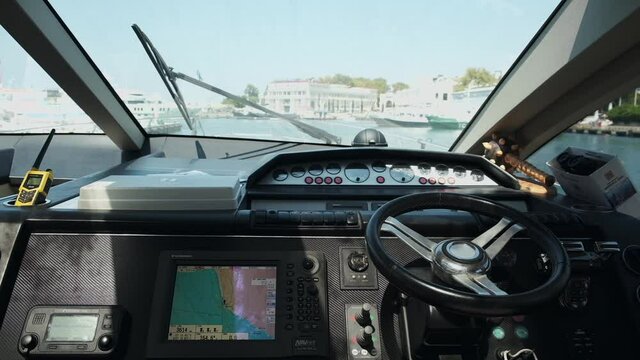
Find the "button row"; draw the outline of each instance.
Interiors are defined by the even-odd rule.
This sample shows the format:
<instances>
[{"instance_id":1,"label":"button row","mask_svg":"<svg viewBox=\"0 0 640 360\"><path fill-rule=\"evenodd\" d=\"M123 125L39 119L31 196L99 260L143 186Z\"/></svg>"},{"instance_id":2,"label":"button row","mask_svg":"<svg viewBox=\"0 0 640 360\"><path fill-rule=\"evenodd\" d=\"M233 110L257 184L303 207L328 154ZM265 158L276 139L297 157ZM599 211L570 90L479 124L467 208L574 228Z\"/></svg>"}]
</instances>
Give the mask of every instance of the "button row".
<instances>
[{"instance_id":1,"label":"button row","mask_svg":"<svg viewBox=\"0 0 640 360\"><path fill-rule=\"evenodd\" d=\"M256 224L279 225L298 225L312 226L316 225L325 226L351 226L358 225L359 221L356 211L299 211L257 210L253 211L254 219Z\"/></svg>"}]
</instances>

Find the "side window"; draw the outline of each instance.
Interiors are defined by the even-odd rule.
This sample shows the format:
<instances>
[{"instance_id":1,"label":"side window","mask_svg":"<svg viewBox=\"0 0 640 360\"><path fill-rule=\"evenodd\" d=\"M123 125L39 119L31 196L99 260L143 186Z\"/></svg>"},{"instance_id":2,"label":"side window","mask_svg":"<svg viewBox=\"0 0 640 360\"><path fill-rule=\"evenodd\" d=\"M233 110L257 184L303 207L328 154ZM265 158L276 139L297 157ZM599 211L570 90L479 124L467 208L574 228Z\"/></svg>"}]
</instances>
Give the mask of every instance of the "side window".
<instances>
[{"instance_id":1,"label":"side window","mask_svg":"<svg viewBox=\"0 0 640 360\"><path fill-rule=\"evenodd\" d=\"M528 161L541 169L549 170L546 163L570 146L617 156L624 166L630 178L636 187L640 186L640 162L637 157L640 152L640 87L631 92L611 101L584 118L553 139L529 157Z\"/></svg>"},{"instance_id":2,"label":"side window","mask_svg":"<svg viewBox=\"0 0 640 360\"><path fill-rule=\"evenodd\" d=\"M0 134L33 133L47 133L54 127L58 133L102 133L102 131L83 111L51 78L1 26L0 29Z\"/></svg>"}]
</instances>

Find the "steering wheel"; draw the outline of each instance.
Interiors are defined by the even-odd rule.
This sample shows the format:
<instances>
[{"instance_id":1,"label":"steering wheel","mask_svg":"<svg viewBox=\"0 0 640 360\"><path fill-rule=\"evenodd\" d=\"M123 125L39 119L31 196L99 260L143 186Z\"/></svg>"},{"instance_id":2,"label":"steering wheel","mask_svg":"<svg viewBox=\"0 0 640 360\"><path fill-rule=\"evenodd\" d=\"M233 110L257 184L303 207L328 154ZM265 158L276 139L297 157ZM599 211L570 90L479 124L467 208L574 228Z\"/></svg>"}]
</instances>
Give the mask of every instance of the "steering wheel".
<instances>
[{"instance_id":1,"label":"steering wheel","mask_svg":"<svg viewBox=\"0 0 640 360\"><path fill-rule=\"evenodd\" d=\"M435 306L471 315L492 316L503 316L524 313L557 297L567 284L570 274L568 255L560 242L548 228L511 208L480 197L453 193L420 193L401 197L386 203L375 212L366 228L366 243L370 258L383 276L404 293ZM489 278L492 261L513 236L526 228L529 236L545 253L551 266L549 278L536 288L515 294L508 294ZM496 224L472 240L452 239L435 242L411 229L394 217L408 212L423 209L449 209L466 211L500 219ZM381 231L393 234L430 263L433 274L446 285L440 284L425 279L406 268L390 256L383 245L380 235ZM455 289L468 288L471 292Z\"/></svg>"}]
</instances>

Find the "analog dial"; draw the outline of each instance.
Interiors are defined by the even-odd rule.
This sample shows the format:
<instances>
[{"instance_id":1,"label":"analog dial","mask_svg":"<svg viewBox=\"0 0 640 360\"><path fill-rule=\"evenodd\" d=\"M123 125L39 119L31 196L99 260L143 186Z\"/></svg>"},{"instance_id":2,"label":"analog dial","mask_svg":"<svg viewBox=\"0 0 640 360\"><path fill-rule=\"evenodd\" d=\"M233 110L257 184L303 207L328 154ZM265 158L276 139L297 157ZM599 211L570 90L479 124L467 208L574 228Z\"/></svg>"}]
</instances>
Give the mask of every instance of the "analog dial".
<instances>
[{"instance_id":1,"label":"analog dial","mask_svg":"<svg viewBox=\"0 0 640 360\"><path fill-rule=\"evenodd\" d=\"M402 183L407 183L414 179L415 174L409 165L403 164L399 164L391 167L389 172L392 178L396 181Z\"/></svg>"},{"instance_id":2,"label":"analog dial","mask_svg":"<svg viewBox=\"0 0 640 360\"><path fill-rule=\"evenodd\" d=\"M356 183L361 183L366 181L369 177L370 173L369 168L365 164L359 163L349 163L345 168L344 173L346 178L350 181Z\"/></svg>"}]
</instances>

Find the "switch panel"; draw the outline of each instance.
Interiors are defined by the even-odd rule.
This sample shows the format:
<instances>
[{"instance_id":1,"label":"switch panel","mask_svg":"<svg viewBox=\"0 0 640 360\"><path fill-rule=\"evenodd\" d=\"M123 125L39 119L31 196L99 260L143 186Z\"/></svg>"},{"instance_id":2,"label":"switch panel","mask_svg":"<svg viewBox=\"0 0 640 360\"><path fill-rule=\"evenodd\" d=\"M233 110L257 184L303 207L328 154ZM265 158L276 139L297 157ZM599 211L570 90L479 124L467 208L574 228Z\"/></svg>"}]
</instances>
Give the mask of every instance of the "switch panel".
<instances>
[{"instance_id":1,"label":"switch panel","mask_svg":"<svg viewBox=\"0 0 640 360\"><path fill-rule=\"evenodd\" d=\"M365 303L363 304L346 304L345 317L346 315L347 345L348 357L350 360L375 359L380 359L381 345L379 322L379 316L377 308L375 304Z\"/></svg>"},{"instance_id":2,"label":"switch panel","mask_svg":"<svg viewBox=\"0 0 640 360\"><path fill-rule=\"evenodd\" d=\"M370 261L367 251L364 247L340 247L341 290L358 289L378 289L378 285L377 272L374 265Z\"/></svg>"}]
</instances>

